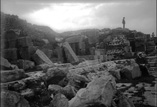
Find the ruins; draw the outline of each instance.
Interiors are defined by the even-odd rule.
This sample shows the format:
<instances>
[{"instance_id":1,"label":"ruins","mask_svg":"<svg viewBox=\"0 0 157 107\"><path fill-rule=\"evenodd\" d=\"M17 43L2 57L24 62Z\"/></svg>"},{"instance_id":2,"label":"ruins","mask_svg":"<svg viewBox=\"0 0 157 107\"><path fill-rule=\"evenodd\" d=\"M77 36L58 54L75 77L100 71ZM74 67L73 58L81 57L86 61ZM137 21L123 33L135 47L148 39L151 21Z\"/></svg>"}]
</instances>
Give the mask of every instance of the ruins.
<instances>
[{"instance_id":1,"label":"ruins","mask_svg":"<svg viewBox=\"0 0 157 107\"><path fill-rule=\"evenodd\" d=\"M25 35L22 30L12 29L5 31L1 38L3 43L1 49L1 89L2 87L1 98L4 107L135 107L141 104L147 106L151 101L146 98L136 96L137 93L143 92L146 97L150 92L145 90L149 90L153 93L155 93L155 86L156 74L152 74L157 70L157 58L156 54L157 40L155 36L152 37L148 34L121 28L117 28L115 29L106 29L90 31L83 31L77 34L73 34L59 41L55 41L54 49L51 46L51 40L45 38L40 40L34 39L30 35ZM149 65L149 72L152 76L147 78L142 77L142 72L135 59L138 52L143 52L147 54L147 58ZM144 81L151 79L152 84L149 84ZM143 100L143 103L138 103Z\"/></svg>"}]
</instances>

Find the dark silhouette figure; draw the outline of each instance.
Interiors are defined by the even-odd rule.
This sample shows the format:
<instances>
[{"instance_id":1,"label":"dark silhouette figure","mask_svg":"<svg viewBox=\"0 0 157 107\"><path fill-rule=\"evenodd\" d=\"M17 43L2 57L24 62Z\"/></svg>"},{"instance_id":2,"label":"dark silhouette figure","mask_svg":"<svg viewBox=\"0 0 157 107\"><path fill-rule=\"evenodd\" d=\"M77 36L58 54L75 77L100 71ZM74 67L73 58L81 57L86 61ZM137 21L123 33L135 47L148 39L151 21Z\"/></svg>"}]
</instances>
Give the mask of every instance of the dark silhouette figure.
<instances>
[{"instance_id":1,"label":"dark silhouette figure","mask_svg":"<svg viewBox=\"0 0 157 107\"><path fill-rule=\"evenodd\" d=\"M148 64L147 60L142 53L139 53L137 59L136 57L136 62L139 66L142 73L142 76L146 77L144 76L149 76L148 69L147 68Z\"/></svg>"},{"instance_id":2,"label":"dark silhouette figure","mask_svg":"<svg viewBox=\"0 0 157 107\"><path fill-rule=\"evenodd\" d=\"M123 17L122 22L123 26L123 30L125 27L125 22L126 24L125 19L125 17Z\"/></svg>"},{"instance_id":3,"label":"dark silhouette figure","mask_svg":"<svg viewBox=\"0 0 157 107\"><path fill-rule=\"evenodd\" d=\"M156 37L155 36L154 31L152 34L152 38Z\"/></svg>"}]
</instances>

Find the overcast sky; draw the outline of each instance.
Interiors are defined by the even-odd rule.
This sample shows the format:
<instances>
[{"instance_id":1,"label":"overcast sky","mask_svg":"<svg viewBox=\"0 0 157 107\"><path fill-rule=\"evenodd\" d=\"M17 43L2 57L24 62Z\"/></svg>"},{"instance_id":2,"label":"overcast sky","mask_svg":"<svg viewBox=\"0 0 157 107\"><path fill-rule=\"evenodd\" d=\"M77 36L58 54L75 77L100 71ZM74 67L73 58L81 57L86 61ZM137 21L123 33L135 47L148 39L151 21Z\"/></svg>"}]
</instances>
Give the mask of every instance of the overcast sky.
<instances>
[{"instance_id":1,"label":"overcast sky","mask_svg":"<svg viewBox=\"0 0 157 107\"><path fill-rule=\"evenodd\" d=\"M150 34L154 31L156 35L156 0L1 0L1 10L5 13L13 14L17 15L21 18L24 19L33 24L44 25L46 25L50 27L54 30L58 32L88 28L96 28L100 29L105 28L113 28L122 27L122 18L125 17L126 21L126 28L133 30L141 31L141 32Z\"/></svg>"}]
</instances>

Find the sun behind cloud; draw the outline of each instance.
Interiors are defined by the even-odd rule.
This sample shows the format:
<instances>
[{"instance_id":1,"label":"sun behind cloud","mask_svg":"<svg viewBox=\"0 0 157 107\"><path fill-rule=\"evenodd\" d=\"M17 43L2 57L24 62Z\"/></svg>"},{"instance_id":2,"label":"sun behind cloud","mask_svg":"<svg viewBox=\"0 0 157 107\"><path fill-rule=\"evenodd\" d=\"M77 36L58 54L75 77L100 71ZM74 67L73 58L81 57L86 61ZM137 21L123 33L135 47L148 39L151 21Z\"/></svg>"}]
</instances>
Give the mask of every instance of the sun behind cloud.
<instances>
[{"instance_id":1,"label":"sun behind cloud","mask_svg":"<svg viewBox=\"0 0 157 107\"><path fill-rule=\"evenodd\" d=\"M141 1L139 0L129 1L123 2L125 1L118 2L113 0L112 2L106 2L98 3L100 2L82 3L55 3L45 4L43 8L33 10L28 13L21 15L20 17L27 20L29 22L33 24L49 26L50 27L54 30L58 32L59 32L82 29L91 28L95 28L99 29L106 28L113 28L122 27L122 18L126 16L126 28L133 30L141 31L145 33L150 33L155 32L156 34L156 7L155 0L150 1L146 0Z\"/></svg>"},{"instance_id":2,"label":"sun behind cloud","mask_svg":"<svg viewBox=\"0 0 157 107\"><path fill-rule=\"evenodd\" d=\"M65 3L61 3L63 4L53 4L48 7L45 8L31 13L27 16L31 21L36 23L39 24L43 25L47 25L54 29L59 31L60 30L65 30L69 29L73 30L77 29L81 27L82 28L92 27L94 26L93 23L91 23L94 19L92 11L93 11L92 4L78 4L80 3L75 4L69 3L71 4Z\"/></svg>"}]
</instances>

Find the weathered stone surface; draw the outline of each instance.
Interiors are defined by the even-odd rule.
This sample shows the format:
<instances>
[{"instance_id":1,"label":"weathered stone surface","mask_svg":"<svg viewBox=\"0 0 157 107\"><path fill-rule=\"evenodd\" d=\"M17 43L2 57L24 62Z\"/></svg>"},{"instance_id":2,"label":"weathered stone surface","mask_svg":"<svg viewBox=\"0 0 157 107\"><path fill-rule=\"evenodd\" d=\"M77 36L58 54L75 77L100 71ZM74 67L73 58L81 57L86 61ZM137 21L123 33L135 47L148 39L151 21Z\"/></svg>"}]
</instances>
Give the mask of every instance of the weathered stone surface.
<instances>
[{"instance_id":1,"label":"weathered stone surface","mask_svg":"<svg viewBox=\"0 0 157 107\"><path fill-rule=\"evenodd\" d=\"M49 90L54 94L61 92L63 89L64 88L58 85L49 85L48 87L48 91Z\"/></svg>"},{"instance_id":2,"label":"weathered stone surface","mask_svg":"<svg viewBox=\"0 0 157 107\"><path fill-rule=\"evenodd\" d=\"M52 61L44 54L45 53L40 50L38 48L35 53L36 54L32 54L34 55L32 56L34 60L38 65L41 64L46 63L50 65L53 65Z\"/></svg>"},{"instance_id":3,"label":"weathered stone surface","mask_svg":"<svg viewBox=\"0 0 157 107\"><path fill-rule=\"evenodd\" d=\"M122 79L121 78L120 71L120 69L118 69L114 68L116 69L111 69L109 72L118 80Z\"/></svg>"},{"instance_id":4,"label":"weathered stone surface","mask_svg":"<svg viewBox=\"0 0 157 107\"><path fill-rule=\"evenodd\" d=\"M55 63L54 66L56 67L65 68L69 68L74 66L70 63L60 63L62 64Z\"/></svg>"},{"instance_id":5,"label":"weathered stone surface","mask_svg":"<svg viewBox=\"0 0 157 107\"><path fill-rule=\"evenodd\" d=\"M107 67L107 68L109 72L111 68L112 69L116 67L116 63L113 61L110 61L102 63L103 66Z\"/></svg>"},{"instance_id":6,"label":"weathered stone surface","mask_svg":"<svg viewBox=\"0 0 157 107\"><path fill-rule=\"evenodd\" d=\"M6 49L2 50L3 56L5 58L9 61L13 61L17 60L17 49L15 48L11 48L13 49Z\"/></svg>"},{"instance_id":7,"label":"weathered stone surface","mask_svg":"<svg viewBox=\"0 0 157 107\"><path fill-rule=\"evenodd\" d=\"M14 91L18 91L23 90L26 86L26 84L22 81L15 81L17 82L9 83L8 84L8 89Z\"/></svg>"},{"instance_id":8,"label":"weathered stone surface","mask_svg":"<svg viewBox=\"0 0 157 107\"><path fill-rule=\"evenodd\" d=\"M131 71L126 68L124 68L120 71L121 73L122 80L123 79L129 79L129 80L133 79L132 76L131 72L129 72Z\"/></svg>"},{"instance_id":9,"label":"weathered stone surface","mask_svg":"<svg viewBox=\"0 0 157 107\"><path fill-rule=\"evenodd\" d=\"M18 93L13 91L2 91L1 94L2 107L30 107L29 102L25 99Z\"/></svg>"},{"instance_id":10,"label":"weathered stone surface","mask_svg":"<svg viewBox=\"0 0 157 107\"><path fill-rule=\"evenodd\" d=\"M18 68L23 69L25 70L34 68L35 67L35 63L34 62L29 60L25 60L19 59L19 61L18 59L16 63L18 67Z\"/></svg>"},{"instance_id":11,"label":"weathered stone surface","mask_svg":"<svg viewBox=\"0 0 157 107\"><path fill-rule=\"evenodd\" d=\"M53 101L52 99L51 103L49 107L69 107L69 103L68 100L63 94L59 93L55 95Z\"/></svg>"},{"instance_id":12,"label":"weathered stone surface","mask_svg":"<svg viewBox=\"0 0 157 107\"><path fill-rule=\"evenodd\" d=\"M44 79L46 78L43 78L45 75L46 74L41 71L35 71L37 72L32 72L26 73L27 78L26 76L26 78L22 78L19 80L20 79L13 81L9 82L1 83L1 88L15 91L19 91L18 92L26 88L35 88L37 86L41 86L41 83L46 81Z\"/></svg>"},{"instance_id":13,"label":"weathered stone surface","mask_svg":"<svg viewBox=\"0 0 157 107\"><path fill-rule=\"evenodd\" d=\"M48 49L41 49L41 51L43 51L49 59L50 57L51 59L52 54L52 50Z\"/></svg>"},{"instance_id":14,"label":"weathered stone surface","mask_svg":"<svg viewBox=\"0 0 157 107\"><path fill-rule=\"evenodd\" d=\"M28 37L21 37L17 39L18 48L19 47L24 47L33 46L33 44L30 37L26 36Z\"/></svg>"},{"instance_id":15,"label":"weathered stone surface","mask_svg":"<svg viewBox=\"0 0 157 107\"><path fill-rule=\"evenodd\" d=\"M13 30L8 30L10 31L5 32L5 34L4 38L7 40L16 40L18 38L18 34Z\"/></svg>"},{"instance_id":16,"label":"weathered stone surface","mask_svg":"<svg viewBox=\"0 0 157 107\"><path fill-rule=\"evenodd\" d=\"M83 88L85 85L85 84L89 82L88 78L87 78L83 75L75 74L77 73L71 73L71 72L67 74L67 78L69 82L67 83L72 86L73 86L77 89Z\"/></svg>"},{"instance_id":17,"label":"weathered stone surface","mask_svg":"<svg viewBox=\"0 0 157 107\"><path fill-rule=\"evenodd\" d=\"M64 78L60 81L59 81L58 85L63 86L61 87L65 87L68 83L68 79L66 77Z\"/></svg>"},{"instance_id":18,"label":"weathered stone surface","mask_svg":"<svg viewBox=\"0 0 157 107\"><path fill-rule=\"evenodd\" d=\"M1 39L1 51L3 49L7 49L9 47L8 40L2 39L1 37L0 41Z\"/></svg>"},{"instance_id":19,"label":"weathered stone surface","mask_svg":"<svg viewBox=\"0 0 157 107\"><path fill-rule=\"evenodd\" d=\"M11 63L6 59L2 57L0 57L1 58L0 61L1 59L0 65L2 68L3 69L11 69Z\"/></svg>"},{"instance_id":20,"label":"weathered stone surface","mask_svg":"<svg viewBox=\"0 0 157 107\"><path fill-rule=\"evenodd\" d=\"M137 77L140 77L141 76L141 72L139 67L137 63L136 63L134 59L126 59L122 60L118 60L114 61L115 65L114 67L111 67L110 71L113 71L111 72L113 75L117 73L117 77L120 73L122 75L120 75L124 80L124 78L127 79L133 79ZM119 70L118 71L118 72L115 71Z\"/></svg>"},{"instance_id":21,"label":"weathered stone surface","mask_svg":"<svg viewBox=\"0 0 157 107\"><path fill-rule=\"evenodd\" d=\"M30 59L35 52L36 52L37 48L38 47L32 46L28 46L30 47L23 47L19 48L19 53L22 59L29 60L30 60Z\"/></svg>"},{"instance_id":22,"label":"weathered stone surface","mask_svg":"<svg viewBox=\"0 0 157 107\"><path fill-rule=\"evenodd\" d=\"M78 91L75 97L70 100L69 103L69 107L85 107L89 105L87 104L97 103L104 104L106 106L111 106L111 102L113 97L115 94L116 88L115 84L116 84L113 76L109 75L105 75L107 76L103 76L99 78L95 78L93 81L88 84L86 88L83 88Z\"/></svg>"},{"instance_id":23,"label":"weathered stone surface","mask_svg":"<svg viewBox=\"0 0 157 107\"><path fill-rule=\"evenodd\" d=\"M28 98L34 96L34 92L33 89L30 89L29 88L22 90L20 93L21 95Z\"/></svg>"},{"instance_id":24,"label":"weathered stone surface","mask_svg":"<svg viewBox=\"0 0 157 107\"><path fill-rule=\"evenodd\" d=\"M1 82L8 82L13 81L27 77L26 76L26 75L24 71L25 70L19 69L15 69L17 70L5 70L1 71Z\"/></svg>"},{"instance_id":25,"label":"weathered stone surface","mask_svg":"<svg viewBox=\"0 0 157 107\"><path fill-rule=\"evenodd\" d=\"M17 40L8 40L7 44L8 42L8 48L11 48L9 49L13 48L17 48Z\"/></svg>"},{"instance_id":26,"label":"weathered stone surface","mask_svg":"<svg viewBox=\"0 0 157 107\"><path fill-rule=\"evenodd\" d=\"M56 67L52 68L49 68L46 73L46 79L49 85L50 84L58 84L62 79L66 77L68 70L65 68L61 68Z\"/></svg>"},{"instance_id":27,"label":"weathered stone surface","mask_svg":"<svg viewBox=\"0 0 157 107\"><path fill-rule=\"evenodd\" d=\"M136 63L133 65L125 66L121 71L125 76L127 79L133 79L137 77L140 77L141 76L141 72L139 67Z\"/></svg>"},{"instance_id":28,"label":"weathered stone surface","mask_svg":"<svg viewBox=\"0 0 157 107\"><path fill-rule=\"evenodd\" d=\"M125 96L124 94L120 94L119 96L118 94L118 102L117 106L120 107L135 107L133 103L126 97Z\"/></svg>"},{"instance_id":29,"label":"weathered stone surface","mask_svg":"<svg viewBox=\"0 0 157 107\"><path fill-rule=\"evenodd\" d=\"M66 42L63 44L64 50L65 50L67 59L72 63L77 62L80 60L78 58L72 49L68 42Z\"/></svg>"},{"instance_id":30,"label":"weathered stone surface","mask_svg":"<svg viewBox=\"0 0 157 107\"><path fill-rule=\"evenodd\" d=\"M76 91L75 87L71 86L72 85L69 85L65 86L62 90L62 94L63 94L69 99L73 98L76 94Z\"/></svg>"},{"instance_id":31,"label":"weathered stone surface","mask_svg":"<svg viewBox=\"0 0 157 107\"><path fill-rule=\"evenodd\" d=\"M48 69L54 67L54 65L50 65L45 63L38 65L36 67L37 70L44 70L42 71L47 72Z\"/></svg>"}]
</instances>

